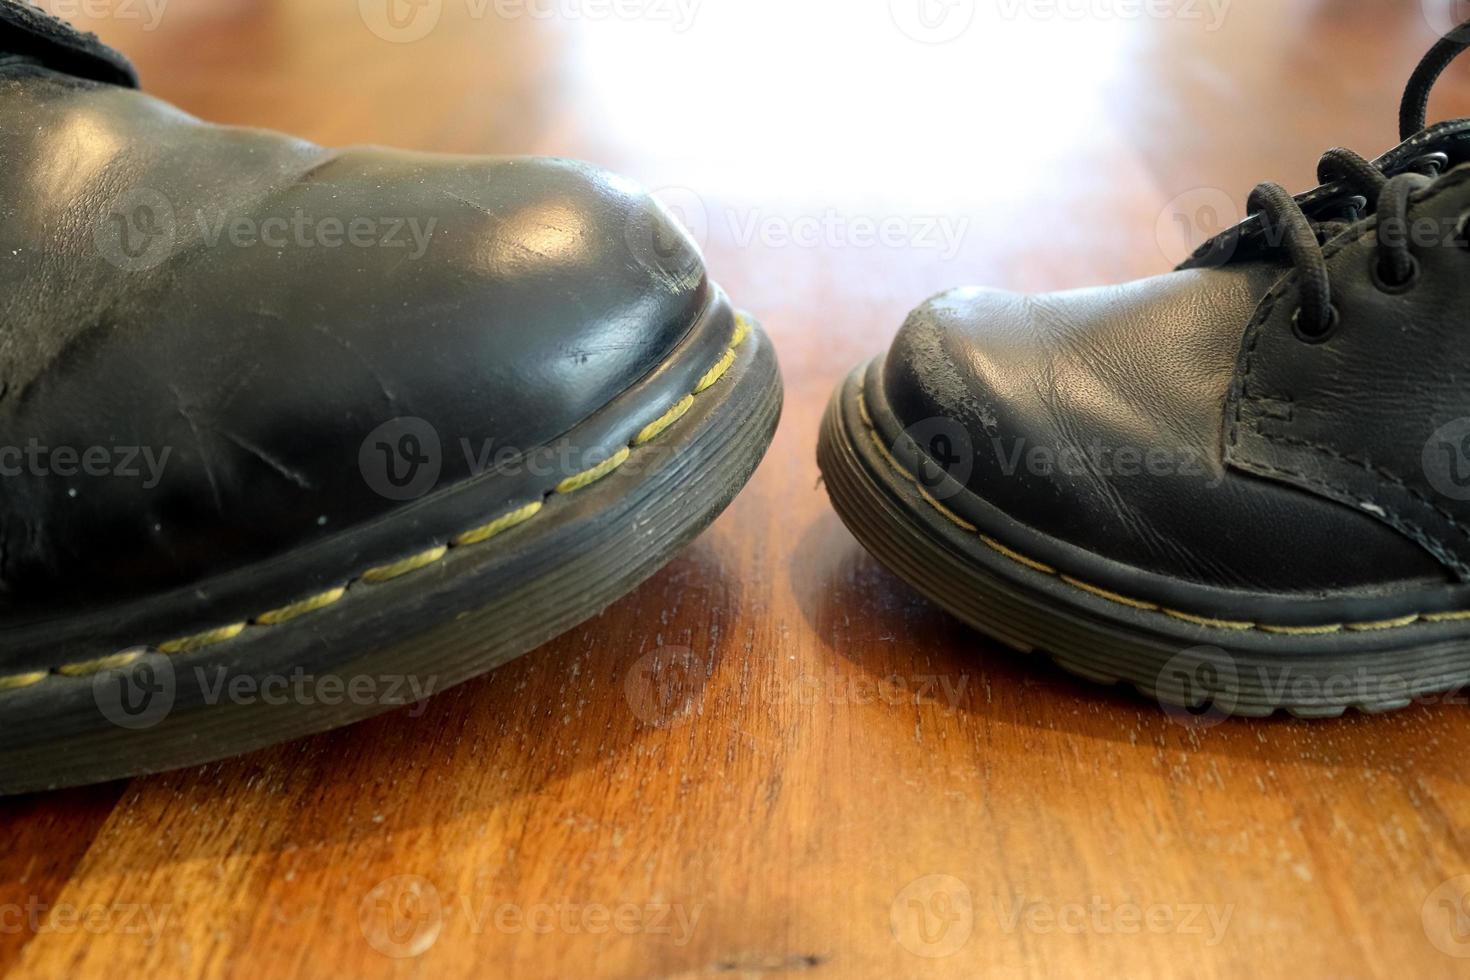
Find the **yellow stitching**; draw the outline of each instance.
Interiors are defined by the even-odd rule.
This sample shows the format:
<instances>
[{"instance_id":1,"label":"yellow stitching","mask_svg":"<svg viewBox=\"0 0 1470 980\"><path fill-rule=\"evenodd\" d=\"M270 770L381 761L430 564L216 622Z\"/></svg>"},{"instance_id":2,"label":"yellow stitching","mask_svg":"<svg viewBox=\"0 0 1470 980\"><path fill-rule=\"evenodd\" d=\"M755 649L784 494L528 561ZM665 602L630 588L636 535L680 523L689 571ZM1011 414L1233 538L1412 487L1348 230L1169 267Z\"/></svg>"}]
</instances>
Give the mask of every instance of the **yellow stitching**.
<instances>
[{"instance_id":1,"label":"yellow stitching","mask_svg":"<svg viewBox=\"0 0 1470 980\"><path fill-rule=\"evenodd\" d=\"M193 652L232 639L240 634L245 628L246 624L242 622L221 627L164 643L159 645L160 652L171 655Z\"/></svg>"},{"instance_id":2,"label":"yellow stitching","mask_svg":"<svg viewBox=\"0 0 1470 980\"><path fill-rule=\"evenodd\" d=\"M898 462L876 431L869 432L870 440L889 465L911 482L917 483L916 479L900 466Z\"/></svg>"},{"instance_id":3,"label":"yellow stitching","mask_svg":"<svg viewBox=\"0 0 1470 980\"><path fill-rule=\"evenodd\" d=\"M142 657L145 651L138 649L123 652L94 660L80 663L70 664L57 668L57 673L70 677L90 676L104 671L128 666Z\"/></svg>"},{"instance_id":4,"label":"yellow stitching","mask_svg":"<svg viewBox=\"0 0 1470 980\"><path fill-rule=\"evenodd\" d=\"M1470 620L1470 611L1456 611L1454 612L1424 614L1421 618L1429 622L1446 622Z\"/></svg>"},{"instance_id":5,"label":"yellow stitching","mask_svg":"<svg viewBox=\"0 0 1470 980\"><path fill-rule=\"evenodd\" d=\"M1359 632L1369 632L1400 628L1410 625L1419 621L1421 617L1419 613L1394 619L1374 622L1347 624L1347 630Z\"/></svg>"},{"instance_id":6,"label":"yellow stitching","mask_svg":"<svg viewBox=\"0 0 1470 980\"><path fill-rule=\"evenodd\" d=\"M1253 622L1224 620L1200 616L1162 607L1161 612L1170 617L1197 625L1220 629L1236 631L1248 631L1257 628Z\"/></svg>"},{"instance_id":7,"label":"yellow stitching","mask_svg":"<svg viewBox=\"0 0 1470 980\"><path fill-rule=\"evenodd\" d=\"M1061 575L1060 578L1066 583L1091 594L1115 603L1146 611L1159 611L1159 607L1155 604L1130 598L1077 579L1067 575Z\"/></svg>"},{"instance_id":8,"label":"yellow stitching","mask_svg":"<svg viewBox=\"0 0 1470 980\"><path fill-rule=\"evenodd\" d=\"M279 625L312 612L320 610L341 600L346 594L346 587L339 587L258 616L252 621L259 625L268 626Z\"/></svg>"},{"instance_id":9,"label":"yellow stitching","mask_svg":"<svg viewBox=\"0 0 1470 980\"><path fill-rule=\"evenodd\" d=\"M440 545L394 563L369 570L360 577L364 582L375 584L384 583L422 569L437 562L447 554L447 546Z\"/></svg>"},{"instance_id":10,"label":"yellow stitching","mask_svg":"<svg viewBox=\"0 0 1470 980\"><path fill-rule=\"evenodd\" d=\"M735 349L742 345L753 332L755 324L746 314L737 312L735 329L727 349L718 362L705 374L692 394L682 399L664 416L643 430L632 445L639 446L655 438L683 417L694 402L693 395L701 393L720 380L736 360ZM345 596L347 587L341 587L257 616L251 622L259 626L275 626L329 606ZM545 502L537 501L451 540L455 546L465 546L481 543L529 520L541 512ZM447 553L447 546L440 546L394 564L372 569L360 576L361 581L375 584L397 578L433 564ZM246 623L238 623L160 644L158 649L165 654L187 653L235 638L246 629ZM79 677L130 664L146 652L140 649L56 668L56 673L71 677ZM607 461L558 485L556 493L569 493L592 484L627 461L631 447L625 447ZM43 682L50 672L33 672L19 675L0 675L0 691L19 689ZM928 498L941 513L948 513L938 502Z\"/></svg>"},{"instance_id":11,"label":"yellow stitching","mask_svg":"<svg viewBox=\"0 0 1470 980\"><path fill-rule=\"evenodd\" d=\"M1329 635L1342 632L1343 628L1342 624L1331 624L1320 626L1297 627L1287 626L1278 626L1257 624L1255 628L1272 634L1300 636L1311 635Z\"/></svg>"},{"instance_id":12,"label":"yellow stitching","mask_svg":"<svg viewBox=\"0 0 1470 980\"><path fill-rule=\"evenodd\" d=\"M21 689L39 683L47 678L48 673L43 671L0 677L0 691L8 691Z\"/></svg>"},{"instance_id":13,"label":"yellow stitching","mask_svg":"<svg viewBox=\"0 0 1470 980\"><path fill-rule=\"evenodd\" d=\"M555 488L557 494L568 494L584 488L602 479L624 464L631 455L630 448L625 446L611 457L591 468L561 481Z\"/></svg>"},{"instance_id":14,"label":"yellow stitching","mask_svg":"<svg viewBox=\"0 0 1470 980\"><path fill-rule=\"evenodd\" d=\"M693 395L687 395L663 415L643 429L634 440L634 446L642 446L655 439L676 422L693 406L695 400Z\"/></svg>"},{"instance_id":15,"label":"yellow stitching","mask_svg":"<svg viewBox=\"0 0 1470 980\"><path fill-rule=\"evenodd\" d=\"M694 390L694 394L700 394L718 382L725 374L733 364L736 358L735 348L728 348L720 359L700 380Z\"/></svg>"},{"instance_id":16,"label":"yellow stitching","mask_svg":"<svg viewBox=\"0 0 1470 980\"><path fill-rule=\"evenodd\" d=\"M1258 630L1273 634L1299 636L1336 634L1344 631L1367 632L1404 628L1420 622L1438 623L1470 620L1470 610L1428 614L1416 614L1379 622L1309 626L1277 626L1244 621L1214 619L1166 608L1118 594L1064 574L1048 565L1027 557L980 533L982 542L1001 555L1032 570L1057 577L1075 588L1111 602L1140 610L1161 613L1172 618L1197 625L1233 631ZM922 498L948 521L968 530L978 530L954 514L932 497L912 474L903 467L884 443L871 419L863 386L857 385L857 398L859 415L877 452L895 473L915 486Z\"/></svg>"},{"instance_id":17,"label":"yellow stitching","mask_svg":"<svg viewBox=\"0 0 1470 980\"><path fill-rule=\"evenodd\" d=\"M1038 571L1052 575L1057 575L1058 571L1050 566L1020 554L985 535L981 535L982 542L995 551L1012 560Z\"/></svg>"},{"instance_id":18,"label":"yellow stitching","mask_svg":"<svg viewBox=\"0 0 1470 980\"><path fill-rule=\"evenodd\" d=\"M464 533L453 539L453 544L458 547L469 546L485 542L536 516L544 506L544 502L538 500L506 514L499 518L480 527Z\"/></svg>"},{"instance_id":19,"label":"yellow stitching","mask_svg":"<svg viewBox=\"0 0 1470 980\"><path fill-rule=\"evenodd\" d=\"M916 488L919 493L931 506L952 523L964 530L970 532L978 532L978 528L952 512L931 495L923 486L917 484Z\"/></svg>"}]
</instances>

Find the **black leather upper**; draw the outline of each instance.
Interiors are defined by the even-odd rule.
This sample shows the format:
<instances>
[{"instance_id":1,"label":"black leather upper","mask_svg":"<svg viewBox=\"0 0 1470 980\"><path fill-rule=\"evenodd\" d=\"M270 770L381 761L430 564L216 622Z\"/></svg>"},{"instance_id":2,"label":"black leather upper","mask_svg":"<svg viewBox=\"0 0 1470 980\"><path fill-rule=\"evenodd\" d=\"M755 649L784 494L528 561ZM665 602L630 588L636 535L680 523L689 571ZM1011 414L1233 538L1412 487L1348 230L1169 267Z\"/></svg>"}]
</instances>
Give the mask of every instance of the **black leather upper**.
<instances>
[{"instance_id":1,"label":"black leather upper","mask_svg":"<svg viewBox=\"0 0 1470 980\"><path fill-rule=\"evenodd\" d=\"M1378 222L1368 220L1331 243L1326 250L1340 326L1326 344L1303 344L1292 332L1294 281L1284 281L1266 297L1246 330L1225 415L1225 459L1239 469L1332 498L1391 527L1425 548L1461 581L1470 581L1470 483L1463 471L1466 439L1470 434L1470 256L1461 225L1470 211L1470 165L1450 173L1420 195L1410 215L1423 227L1424 243L1413 251L1420 270L1418 279L1402 292L1387 292L1373 281Z\"/></svg>"},{"instance_id":2,"label":"black leather upper","mask_svg":"<svg viewBox=\"0 0 1470 980\"><path fill-rule=\"evenodd\" d=\"M961 423L971 445L945 449L969 452L963 474L968 487L1025 525L1131 566L1208 585L1267 591L1362 587L1382 581L1385 575L1409 578L1435 573L1433 562L1416 546L1368 518L1286 487L1228 470L1222 463L1223 406L1233 380L1243 326L1280 269L1235 267L1221 270L1181 271L1123 286L1030 297L990 290L959 290L936 297L909 317L885 360L882 376L888 401L902 424L926 446L939 418Z\"/></svg>"},{"instance_id":3,"label":"black leather upper","mask_svg":"<svg viewBox=\"0 0 1470 980\"><path fill-rule=\"evenodd\" d=\"M13 63L0 80L0 447L104 447L116 465L125 446L170 453L157 486L137 477L61 477L26 466L0 479L0 615L140 596L267 560L389 515L405 505L376 492L359 467L368 434L395 417L423 419L443 444L441 488L468 480L475 449L528 451L568 432L686 347L692 326L715 298L696 248L647 194L600 170L564 160L449 157L367 148L329 150L279 134L207 125L138 91ZM688 352L694 380L728 342L728 329Z\"/></svg>"},{"instance_id":4,"label":"black leather upper","mask_svg":"<svg viewBox=\"0 0 1470 980\"><path fill-rule=\"evenodd\" d=\"M1025 525L1134 568L1208 586L1317 596L1339 590L1376 591L1470 579L1470 491L1459 495L1429 461L1448 431L1454 437L1445 466L1470 468L1470 423L1469 252L1448 242L1416 250L1422 275L1407 291L1389 294L1375 284L1376 223L1369 218L1350 227L1327 249L1340 326L1325 343L1306 343L1292 330L1298 277L1277 251L1258 245L1255 228L1234 239L1228 261L1196 261L1173 273L1123 286L1030 297L986 290L957 290L933 299L911 315L881 367L884 394L900 422L926 446L938 420L959 424L971 450L957 474L969 488ZM1469 165L1448 173L1412 204L1411 215L1450 232L1470 205ZM1445 151L1453 164L1463 158L1464 121L1437 128L1439 141L1415 141L1414 152Z\"/></svg>"}]
</instances>

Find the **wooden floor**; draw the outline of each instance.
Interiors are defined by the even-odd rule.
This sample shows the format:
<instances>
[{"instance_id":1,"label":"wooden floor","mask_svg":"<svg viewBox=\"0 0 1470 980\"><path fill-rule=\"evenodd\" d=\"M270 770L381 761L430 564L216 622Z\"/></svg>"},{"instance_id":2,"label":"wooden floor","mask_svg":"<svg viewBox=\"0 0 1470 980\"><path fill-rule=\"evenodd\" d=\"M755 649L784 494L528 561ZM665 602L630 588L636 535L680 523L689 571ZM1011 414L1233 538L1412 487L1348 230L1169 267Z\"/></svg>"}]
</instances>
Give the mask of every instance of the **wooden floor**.
<instances>
[{"instance_id":1,"label":"wooden floor","mask_svg":"<svg viewBox=\"0 0 1470 980\"><path fill-rule=\"evenodd\" d=\"M1445 0L1176 0L1172 18L1115 0L982 0L932 1L923 20L914 0L639 0L431 0L390 23L382 0L186 0L111 0L116 14L86 22L135 58L150 91L208 119L289 130L323 143L370 142L456 152L559 154L593 159L660 190L702 239L714 275L768 326L783 361L788 407L773 449L748 490L698 543L634 595L535 654L409 711L204 769L0 803L0 971L16 976L716 977L1463 976L1470 970L1470 714L1460 702L1314 724L1285 720L1188 729L1139 696L1090 686L973 635L874 563L832 515L812 460L819 413L839 377L882 348L912 304L960 282L1051 290L1163 272L1267 178L1305 189L1321 151L1340 144L1373 156L1394 142L1396 100ZM1470 66L1455 66L1433 108L1437 116L1470 115Z\"/></svg>"}]
</instances>

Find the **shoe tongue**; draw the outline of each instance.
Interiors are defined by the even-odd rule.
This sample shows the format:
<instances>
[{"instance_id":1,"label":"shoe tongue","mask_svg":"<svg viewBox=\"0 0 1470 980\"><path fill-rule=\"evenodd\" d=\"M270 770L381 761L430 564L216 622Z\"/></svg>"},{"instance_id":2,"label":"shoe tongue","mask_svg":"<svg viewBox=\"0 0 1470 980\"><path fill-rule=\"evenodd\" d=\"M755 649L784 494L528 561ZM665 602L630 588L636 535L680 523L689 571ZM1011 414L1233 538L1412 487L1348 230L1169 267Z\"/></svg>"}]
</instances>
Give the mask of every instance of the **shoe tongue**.
<instances>
[{"instance_id":1,"label":"shoe tongue","mask_svg":"<svg viewBox=\"0 0 1470 980\"><path fill-rule=\"evenodd\" d=\"M131 88L138 88L138 78L132 65L119 53L101 43L95 35L78 31L66 23L32 6L24 0L0 0L0 61L9 56L21 56L52 70L84 79Z\"/></svg>"}]
</instances>

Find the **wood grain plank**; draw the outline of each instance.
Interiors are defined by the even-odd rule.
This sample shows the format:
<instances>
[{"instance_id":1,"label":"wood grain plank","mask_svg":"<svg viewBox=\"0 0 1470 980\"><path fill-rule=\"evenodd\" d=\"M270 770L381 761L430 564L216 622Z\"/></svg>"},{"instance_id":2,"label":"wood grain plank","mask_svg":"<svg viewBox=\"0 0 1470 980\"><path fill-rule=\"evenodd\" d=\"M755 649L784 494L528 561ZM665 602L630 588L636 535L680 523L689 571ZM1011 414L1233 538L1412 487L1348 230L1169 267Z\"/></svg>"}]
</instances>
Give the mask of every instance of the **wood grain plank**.
<instances>
[{"instance_id":1,"label":"wood grain plank","mask_svg":"<svg viewBox=\"0 0 1470 980\"><path fill-rule=\"evenodd\" d=\"M1390 717L1184 726L1137 696L1093 687L974 635L904 587L863 552L829 510L813 459L817 420L834 384L857 362L878 353L914 302L962 281L1040 290L1114 281L1168 268L1176 214L1196 221L1201 202L1239 207L1258 179L1306 185L1319 152L1338 143L1372 154L1391 144L1398 84L1432 35L1417 2L1233 4L1216 30L1182 18L1066 22L982 12L969 33L946 45L921 45L896 30L888 3L706 1L686 32L656 21L472 17L470 5L445 2L441 23L420 42L387 44L362 27L355 3L203 1L169 8L155 31L107 17L92 25L137 56L154 91L205 117L289 129L320 141L370 141L465 152L556 152L596 159L660 189L691 221L722 284L765 320L782 358L789 400L781 432L750 488L697 544L635 594L532 656L408 711L233 761L87 793L3 804L13 849L0 858L0 899L33 890L73 907L135 905L152 912L155 933L60 931L0 940L5 975L554 977L997 976L1464 975L1444 905L1470 867L1464 704L1425 705ZM1457 66L1435 109L1470 115L1470 86ZM890 222L898 243L864 242L857 229Z\"/></svg>"}]
</instances>

